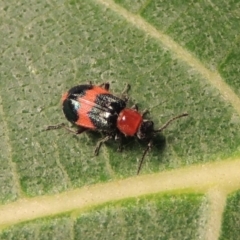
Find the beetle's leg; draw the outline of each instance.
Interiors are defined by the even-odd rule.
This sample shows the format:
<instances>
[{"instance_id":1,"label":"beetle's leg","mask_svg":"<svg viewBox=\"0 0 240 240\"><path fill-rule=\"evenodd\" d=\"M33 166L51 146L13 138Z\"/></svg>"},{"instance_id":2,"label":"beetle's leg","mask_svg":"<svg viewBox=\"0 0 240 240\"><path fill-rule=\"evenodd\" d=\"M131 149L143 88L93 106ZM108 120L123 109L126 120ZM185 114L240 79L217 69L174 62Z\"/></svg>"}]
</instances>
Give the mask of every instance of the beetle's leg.
<instances>
[{"instance_id":1,"label":"beetle's leg","mask_svg":"<svg viewBox=\"0 0 240 240\"><path fill-rule=\"evenodd\" d=\"M65 124L64 123L60 123L62 124L48 126L45 130L53 130L63 128L65 127Z\"/></svg>"},{"instance_id":2,"label":"beetle's leg","mask_svg":"<svg viewBox=\"0 0 240 240\"><path fill-rule=\"evenodd\" d=\"M122 152L123 148L123 134L119 133L118 132L115 136L115 140L119 141L119 145L118 146L117 151Z\"/></svg>"},{"instance_id":3,"label":"beetle's leg","mask_svg":"<svg viewBox=\"0 0 240 240\"><path fill-rule=\"evenodd\" d=\"M94 151L94 155L97 156L99 153L99 151L103 143L104 143L113 137L110 135L108 135L106 136L98 141L98 142Z\"/></svg>"},{"instance_id":4,"label":"beetle's leg","mask_svg":"<svg viewBox=\"0 0 240 240\"><path fill-rule=\"evenodd\" d=\"M147 109L146 109L141 113L143 114L141 114L144 119L145 115L149 114L149 110ZM138 106L139 105L135 104L130 108L136 111L138 111Z\"/></svg>"},{"instance_id":5,"label":"beetle's leg","mask_svg":"<svg viewBox=\"0 0 240 240\"><path fill-rule=\"evenodd\" d=\"M122 92L122 95L127 94L128 94L129 91L131 87L130 84L126 84Z\"/></svg>"},{"instance_id":6,"label":"beetle's leg","mask_svg":"<svg viewBox=\"0 0 240 240\"><path fill-rule=\"evenodd\" d=\"M107 81L107 83L103 83L98 86L101 87L108 91L110 87L110 85Z\"/></svg>"},{"instance_id":7,"label":"beetle's leg","mask_svg":"<svg viewBox=\"0 0 240 240\"><path fill-rule=\"evenodd\" d=\"M145 157L148 152L152 147L153 144L152 139L151 139L148 144L146 149L144 150L141 160L140 160L137 172L137 176L138 175L142 167Z\"/></svg>"},{"instance_id":8,"label":"beetle's leg","mask_svg":"<svg viewBox=\"0 0 240 240\"><path fill-rule=\"evenodd\" d=\"M61 124L49 126L45 129L48 130L53 130L63 128L70 132L74 134L80 134L85 131L88 129L86 128L80 127L79 126L77 131L75 131L68 127L63 123Z\"/></svg>"},{"instance_id":9,"label":"beetle's leg","mask_svg":"<svg viewBox=\"0 0 240 240\"><path fill-rule=\"evenodd\" d=\"M80 134L87 130L87 128L82 127L78 127L78 130L74 132L76 133L74 134Z\"/></svg>"},{"instance_id":10,"label":"beetle's leg","mask_svg":"<svg viewBox=\"0 0 240 240\"><path fill-rule=\"evenodd\" d=\"M131 110L132 109L136 111L138 111L138 105L137 104L133 104L135 105L131 106Z\"/></svg>"},{"instance_id":11,"label":"beetle's leg","mask_svg":"<svg viewBox=\"0 0 240 240\"><path fill-rule=\"evenodd\" d=\"M121 94L121 98L126 102L128 101L129 97L128 98L128 93L131 87L130 84L126 84Z\"/></svg>"},{"instance_id":12,"label":"beetle's leg","mask_svg":"<svg viewBox=\"0 0 240 240\"><path fill-rule=\"evenodd\" d=\"M146 109L142 112L142 117L144 118L148 113L149 115L149 111L150 110Z\"/></svg>"}]
</instances>

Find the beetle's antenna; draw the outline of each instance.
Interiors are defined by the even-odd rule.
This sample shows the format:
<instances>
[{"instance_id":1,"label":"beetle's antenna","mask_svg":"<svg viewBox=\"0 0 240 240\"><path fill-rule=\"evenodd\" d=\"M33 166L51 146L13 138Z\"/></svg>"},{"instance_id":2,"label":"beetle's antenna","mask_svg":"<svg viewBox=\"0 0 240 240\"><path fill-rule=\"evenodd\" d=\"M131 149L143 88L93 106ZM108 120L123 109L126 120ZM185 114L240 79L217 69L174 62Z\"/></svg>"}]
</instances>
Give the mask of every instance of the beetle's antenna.
<instances>
[{"instance_id":1,"label":"beetle's antenna","mask_svg":"<svg viewBox=\"0 0 240 240\"><path fill-rule=\"evenodd\" d=\"M177 119L181 118L182 117L188 116L188 113L185 113L178 115L172 118L168 121L160 128L158 130L154 130L155 134L157 132L161 132L163 130L168 127L169 124Z\"/></svg>"},{"instance_id":2,"label":"beetle's antenna","mask_svg":"<svg viewBox=\"0 0 240 240\"><path fill-rule=\"evenodd\" d=\"M181 118L182 117L188 116L188 113L185 113L178 115L172 118L168 121L160 128L156 130L152 131L155 132L153 133L160 132L166 128L167 128L169 124L177 119ZM141 169L146 155L151 148L153 144L152 139L151 139L148 144L146 149L144 151L138 167L137 174L138 175Z\"/></svg>"},{"instance_id":3,"label":"beetle's antenna","mask_svg":"<svg viewBox=\"0 0 240 240\"><path fill-rule=\"evenodd\" d=\"M152 145L152 139L151 139L147 146L147 147L144 151L141 159L138 167L137 174L138 175L142 167L143 162L148 151L151 149Z\"/></svg>"}]
</instances>

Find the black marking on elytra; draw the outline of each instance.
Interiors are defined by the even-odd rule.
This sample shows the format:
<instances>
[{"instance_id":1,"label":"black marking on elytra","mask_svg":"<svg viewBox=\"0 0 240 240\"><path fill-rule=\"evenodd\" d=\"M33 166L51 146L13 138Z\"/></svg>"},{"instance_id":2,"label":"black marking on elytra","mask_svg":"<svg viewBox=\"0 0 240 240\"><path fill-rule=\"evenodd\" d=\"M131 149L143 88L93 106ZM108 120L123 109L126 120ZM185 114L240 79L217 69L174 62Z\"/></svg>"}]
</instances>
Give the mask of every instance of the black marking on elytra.
<instances>
[{"instance_id":1,"label":"black marking on elytra","mask_svg":"<svg viewBox=\"0 0 240 240\"><path fill-rule=\"evenodd\" d=\"M110 128L114 128L114 122L116 122L117 118L117 116L113 119L113 115L112 114L102 110L96 107L94 107L88 112L88 116L93 124L96 128L101 130L108 131L112 129ZM112 118L113 120L113 121L112 123L111 120Z\"/></svg>"},{"instance_id":2,"label":"black marking on elytra","mask_svg":"<svg viewBox=\"0 0 240 240\"><path fill-rule=\"evenodd\" d=\"M69 90L67 94L67 98L63 101L63 110L64 114L68 121L75 123L78 119L79 118L78 111L81 106L80 105L80 101L79 103L78 98L82 97L87 93L85 92L93 88L93 86L88 84L84 84L86 85L79 85L74 87Z\"/></svg>"},{"instance_id":3,"label":"black marking on elytra","mask_svg":"<svg viewBox=\"0 0 240 240\"><path fill-rule=\"evenodd\" d=\"M113 114L119 114L126 106L126 102L123 100L111 94L99 94L96 98L95 103L100 106L102 106L108 109L109 112Z\"/></svg>"},{"instance_id":4,"label":"black marking on elytra","mask_svg":"<svg viewBox=\"0 0 240 240\"><path fill-rule=\"evenodd\" d=\"M63 112L68 121L71 121L69 122L75 123L78 119L78 110L80 107L80 103L78 101L71 99L65 99L63 102Z\"/></svg>"},{"instance_id":5,"label":"black marking on elytra","mask_svg":"<svg viewBox=\"0 0 240 240\"><path fill-rule=\"evenodd\" d=\"M95 105L88 114L88 115L92 122L94 126L98 129L109 132L113 131L116 127L117 118L120 111L126 107L126 105L125 101L111 94L100 94L96 96Z\"/></svg>"},{"instance_id":6,"label":"black marking on elytra","mask_svg":"<svg viewBox=\"0 0 240 240\"><path fill-rule=\"evenodd\" d=\"M82 97L87 93L85 92L93 88L93 85L85 84L87 85L79 85L72 88L68 91L68 95L67 98L77 100L77 98Z\"/></svg>"}]
</instances>

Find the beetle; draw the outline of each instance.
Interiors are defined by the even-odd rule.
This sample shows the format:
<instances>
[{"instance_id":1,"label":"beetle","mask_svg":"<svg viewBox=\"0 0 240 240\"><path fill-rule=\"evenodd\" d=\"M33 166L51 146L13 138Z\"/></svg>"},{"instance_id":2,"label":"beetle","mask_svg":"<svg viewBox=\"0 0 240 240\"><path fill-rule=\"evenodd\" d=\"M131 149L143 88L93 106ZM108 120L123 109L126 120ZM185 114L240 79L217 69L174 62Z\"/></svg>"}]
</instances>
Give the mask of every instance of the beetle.
<instances>
[{"instance_id":1,"label":"beetle","mask_svg":"<svg viewBox=\"0 0 240 240\"><path fill-rule=\"evenodd\" d=\"M186 113L181 114L172 118L168 121L160 128L155 130L153 121L144 118L148 112L147 110L142 113L138 112L138 107L135 105L130 108L126 108L128 99L126 94L130 88L128 84L122 93L121 98L113 95L109 91L110 86L109 83L104 83L98 86L94 85L91 83L76 86L72 88L62 96L62 110L67 120L77 127L77 131L73 131L64 124L60 124L52 126L48 126L46 130L64 128L75 134L80 134L87 130L99 131L106 135L97 144L94 152L97 156L103 143L111 139L119 139L120 143L118 149L120 152L122 149L122 137L136 137L141 140L148 140L147 148L143 152L137 171L137 174L139 174L145 157L147 153L151 148L153 144L152 138L158 133L161 132L172 122L177 119L189 115Z\"/></svg>"}]
</instances>

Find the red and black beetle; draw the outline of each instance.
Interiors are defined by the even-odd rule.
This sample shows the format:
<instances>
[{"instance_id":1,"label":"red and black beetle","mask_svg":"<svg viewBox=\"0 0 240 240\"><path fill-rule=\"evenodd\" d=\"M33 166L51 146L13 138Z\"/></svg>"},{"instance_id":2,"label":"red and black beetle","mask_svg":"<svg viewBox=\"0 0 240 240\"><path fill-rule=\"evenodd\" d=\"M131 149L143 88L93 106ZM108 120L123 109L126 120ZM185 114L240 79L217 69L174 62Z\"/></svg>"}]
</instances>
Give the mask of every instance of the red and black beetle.
<instances>
[{"instance_id":1,"label":"red and black beetle","mask_svg":"<svg viewBox=\"0 0 240 240\"><path fill-rule=\"evenodd\" d=\"M156 130L154 128L154 122L143 118L147 111L140 113L136 105L131 108L126 108L128 98L124 95L129 89L129 84L122 94L122 98L116 97L109 92L110 85L107 83L96 86L91 84L79 85L74 87L64 94L62 98L62 108L66 118L78 128L78 130L74 131L62 124L47 127L47 130L56 129L63 127L67 129L67 130L76 134L80 134L86 130L93 130L103 132L106 136L99 141L95 149L95 155L98 155L101 144L110 139L120 139L119 151L122 149L122 142L121 140L123 136L128 137L126 136L136 137L141 140L144 139L149 141L140 161L137 172L139 174L145 156L152 146L152 139L156 133L160 132L168 126L173 121L177 119L189 115L186 113L181 114L171 119L160 128Z\"/></svg>"}]
</instances>

